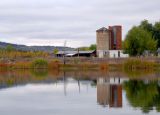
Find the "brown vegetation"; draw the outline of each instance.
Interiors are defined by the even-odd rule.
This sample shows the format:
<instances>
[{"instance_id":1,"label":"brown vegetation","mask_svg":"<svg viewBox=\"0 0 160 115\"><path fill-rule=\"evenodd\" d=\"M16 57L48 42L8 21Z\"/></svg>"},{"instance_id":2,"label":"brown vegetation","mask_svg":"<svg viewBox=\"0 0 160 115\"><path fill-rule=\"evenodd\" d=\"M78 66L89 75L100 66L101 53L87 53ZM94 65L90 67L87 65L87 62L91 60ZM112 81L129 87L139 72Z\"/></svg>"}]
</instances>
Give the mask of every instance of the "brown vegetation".
<instances>
[{"instance_id":1,"label":"brown vegetation","mask_svg":"<svg viewBox=\"0 0 160 115\"><path fill-rule=\"evenodd\" d=\"M102 71L108 70L109 66L108 63L100 63L100 70L104 70Z\"/></svg>"},{"instance_id":2,"label":"brown vegetation","mask_svg":"<svg viewBox=\"0 0 160 115\"><path fill-rule=\"evenodd\" d=\"M38 51L34 52L28 51L15 51L17 50L13 51L0 50L0 58L12 59L27 58L43 57L44 57L44 58L50 55L49 54L49 53Z\"/></svg>"},{"instance_id":3,"label":"brown vegetation","mask_svg":"<svg viewBox=\"0 0 160 115\"><path fill-rule=\"evenodd\" d=\"M156 62L141 60L143 59L129 59L125 61L124 64L124 69L135 70L145 70L154 69L159 65L155 63Z\"/></svg>"}]
</instances>

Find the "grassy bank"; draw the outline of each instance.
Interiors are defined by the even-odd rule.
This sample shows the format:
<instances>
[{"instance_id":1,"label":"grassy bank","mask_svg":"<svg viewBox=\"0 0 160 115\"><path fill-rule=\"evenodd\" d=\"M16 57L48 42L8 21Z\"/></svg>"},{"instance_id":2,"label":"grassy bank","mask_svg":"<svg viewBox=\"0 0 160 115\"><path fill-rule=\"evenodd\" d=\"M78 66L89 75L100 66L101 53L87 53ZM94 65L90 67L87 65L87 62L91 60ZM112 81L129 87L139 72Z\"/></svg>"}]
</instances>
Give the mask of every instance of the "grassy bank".
<instances>
[{"instance_id":1,"label":"grassy bank","mask_svg":"<svg viewBox=\"0 0 160 115\"><path fill-rule=\"evenodd\" d=\"M17 61L13 63L6 63L0 62L0 69L42 69L59 70L99 70L103 71L114 70L134 71L139 70L159 70L160 65L153 61L148 61L140 59L127 59L122 63L121 64L119 63L110 64L107 62L106 61L97 63L87 62L82 62L76 63L78 62L73 63L69 63L65 64L64 63L57 59L53 59L49 61L42 58L40 59L36 59L32 61Z\"/></svg>"},{"instance_id":2,"label":"grassy bank","mask_svg":"<svg viewBox=\"0 0 160 115\"><path fill-rule=\"evenodd\" d=\"M160 65L153 61L148 61L141 59L128 59L124 62L123 67L125 70L150 70L157 69L159 66Z\"/></svg>"},{"instance_id":3,"label":"grassy bank","mask_svg":"<svg viewBox=\"0 0 160 115\"><path fill-rule=\"evenodd\" d=\"M28 62L22 62L8 63L4 63L0 62L0 69L43 69L58 70L100 70L107 71L109 66L108 63L102 63L96 64L84 62L80 63L64 64L60 61L56 59L54 59L50 61L48 61L44 59L37 59L31 62L30 61Z\"/></svg>"}]
</instances>

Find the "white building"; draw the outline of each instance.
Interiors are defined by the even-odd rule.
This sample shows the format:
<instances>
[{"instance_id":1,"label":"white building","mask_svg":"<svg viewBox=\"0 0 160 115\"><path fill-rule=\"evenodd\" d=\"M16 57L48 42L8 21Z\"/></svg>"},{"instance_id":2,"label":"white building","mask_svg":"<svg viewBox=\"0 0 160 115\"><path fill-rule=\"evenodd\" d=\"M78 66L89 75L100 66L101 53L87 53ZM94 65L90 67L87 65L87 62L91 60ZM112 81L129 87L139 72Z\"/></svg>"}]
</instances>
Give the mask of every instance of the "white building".
<instances>
[{"instance_id":1,"label":"white building","mask_svg":"<svg viewBox=\"0 0 160 115\"><path fill-rule=\"evenodd\" d=\"M128 54L124 54L122 50L99 50L97 53L98 57L101 58L107 57L110 58L126 58L130 56Z\"/></svg>"}]
</instances>

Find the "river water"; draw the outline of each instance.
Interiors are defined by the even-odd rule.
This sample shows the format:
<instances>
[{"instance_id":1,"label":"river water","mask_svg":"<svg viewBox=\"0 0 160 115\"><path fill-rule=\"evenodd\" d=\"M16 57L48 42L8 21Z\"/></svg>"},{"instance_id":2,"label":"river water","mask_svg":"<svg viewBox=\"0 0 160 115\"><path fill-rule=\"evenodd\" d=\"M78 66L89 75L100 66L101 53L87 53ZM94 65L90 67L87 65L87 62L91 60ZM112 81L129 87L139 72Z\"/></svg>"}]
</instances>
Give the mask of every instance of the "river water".
<instances>
[{"instance_id":1,"label":"river water","mask_svg":"<svg viewBox=\"0 0 160 115\"><path fill-rule=\"evenodd\" d=\"M151 74L140 77L141 79L134 78L134 79L124 74L113 72L109 74L95 74L98 72L89 72L85 74L82 72L62 72L58 73L52 72L50 73L42 72L8 72L2 71L4 72L0 72L0 114L3 115L107 115L105 114L114 115L140 115L144 114L153 115L158 115L160 111L160 82L157 74Z\"/></svg>"}]
</instances>

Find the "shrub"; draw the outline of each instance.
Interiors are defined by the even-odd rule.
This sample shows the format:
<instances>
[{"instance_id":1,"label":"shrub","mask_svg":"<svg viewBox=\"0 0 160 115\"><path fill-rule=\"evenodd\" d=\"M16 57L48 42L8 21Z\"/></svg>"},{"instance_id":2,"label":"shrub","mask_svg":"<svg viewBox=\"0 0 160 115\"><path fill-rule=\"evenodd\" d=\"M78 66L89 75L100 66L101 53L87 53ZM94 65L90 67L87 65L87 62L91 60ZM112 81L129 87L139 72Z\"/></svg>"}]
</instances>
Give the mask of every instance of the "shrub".
<instances>
[{"instance_id":1,"label":"shrub","mask_svg":"<svg viewBox=\"0 0 160 115\"><path fill-rule=\"evenodd\" d=\"M37 69L41 69L48 68L48 62L46 60L42 59L38 59L34 61L33 61L31 65L32 68Z\"/></svg>"}]
</instances>

